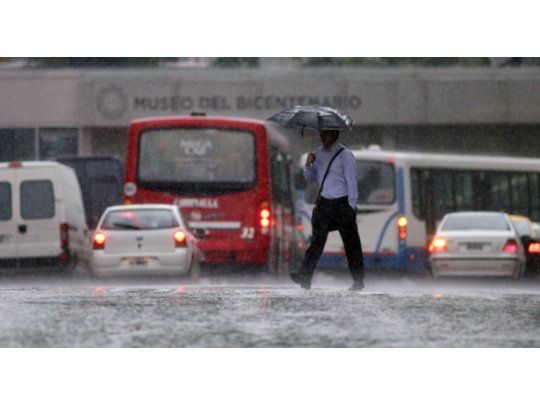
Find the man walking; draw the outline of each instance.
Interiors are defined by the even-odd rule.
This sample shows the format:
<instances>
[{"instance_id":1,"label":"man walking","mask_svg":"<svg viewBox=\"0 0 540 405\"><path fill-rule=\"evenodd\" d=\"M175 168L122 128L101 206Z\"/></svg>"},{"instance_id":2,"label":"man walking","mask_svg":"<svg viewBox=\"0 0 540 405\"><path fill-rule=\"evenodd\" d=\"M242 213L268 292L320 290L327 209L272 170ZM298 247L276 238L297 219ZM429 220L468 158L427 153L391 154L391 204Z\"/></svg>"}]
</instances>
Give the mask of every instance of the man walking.
<instances>
[{"instance_id":1,"label":"man walking","mask_svg":"<svg viewBox=\"0 0 540 405\"><path fill-rule=\"evenodd\" d=\"M358 197L356 167L355 159L351 151L336 141L339 136L339 130L321 130L320 135L322 146L317 149L316 153L309 153L307 157L304 174L308 181L318 181L321 186L312 217L312 242L306 252L300 270L291 274L291 279L305 289L310 289L313 273L323 251L329 231L338 230L343 241L349 268L353 281L350 291L358 291L363 288L364 271L362 249L356 221L356 206Z\"/></svg>"}]
</instances>

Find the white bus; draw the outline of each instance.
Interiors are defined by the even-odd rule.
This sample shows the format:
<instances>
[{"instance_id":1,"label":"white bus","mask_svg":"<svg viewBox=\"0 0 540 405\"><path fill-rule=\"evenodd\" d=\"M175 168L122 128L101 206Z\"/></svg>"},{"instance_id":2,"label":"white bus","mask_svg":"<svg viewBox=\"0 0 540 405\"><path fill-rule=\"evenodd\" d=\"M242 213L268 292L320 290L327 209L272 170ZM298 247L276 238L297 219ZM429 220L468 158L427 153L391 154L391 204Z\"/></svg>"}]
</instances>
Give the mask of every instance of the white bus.
<instances>
[{"instance_id":1,"label":"white bus","mask_svg":"<svg viewBox=\"0 0 540 405\"><path fill-rule=\"evenodd\" d=\"M458 211L498 211L527 216L534 222L540 222L540 159L485 156L432 154L408 152L382 151L378 146L353 151L357 164L359 198L357 221L363 249L366 269L397 269L409 272L423 272L427 267L427 247L439 222L446 213ZM318 185L304 181L302 170L306 153L300 159L296 177L297 199L296 211L298 227L307 246L311 237L311 218L314 200L318 190ZM338 232L330 232L322 259L318 262L320 267L346 267L347 263L342 242Z\"/></svg>"}]
</instances>

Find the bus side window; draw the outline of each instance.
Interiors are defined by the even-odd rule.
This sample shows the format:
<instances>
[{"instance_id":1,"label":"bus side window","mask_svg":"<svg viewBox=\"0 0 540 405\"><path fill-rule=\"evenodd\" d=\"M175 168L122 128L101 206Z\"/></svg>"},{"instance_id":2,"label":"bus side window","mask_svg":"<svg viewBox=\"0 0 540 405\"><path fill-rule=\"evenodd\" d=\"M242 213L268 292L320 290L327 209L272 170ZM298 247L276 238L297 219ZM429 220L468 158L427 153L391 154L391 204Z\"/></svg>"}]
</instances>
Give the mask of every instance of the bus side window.
<instances>
[{"instance_id":1,"label":"bus side window","mask_svg":"<svg viewBox=\"0 0 540 405\"><path fill-rule=\"evenodd\" d=\"M510 176L511 187L512 207L512 213L526 216L530 216L529 209L530 202L529 195L529 191L528 178L527 173L512 173Z\"/></svg>"},{"instance_id":2,"label":"bus side window","mask_svg":"<svg viewBox=\"0 0 540 405\"><path fill-rule=\"evenodd\" d=\"M411 169L410 173L411 185L412 209L415 216L419 219L425 219L424 200L423 189L421 179L421 169Z\"/></svg>"},{"instance_id":3,"label":"bus side window","mask_svg":"<svg viewBox=\"0 0 540 405\"><path fill-rule=\"evenodd\" d=\"M539 195L540 191L538 185L538 174L534 173L529 173L529 186L530 194L529 192L530 200L530 219L536 222L540 221L540 208Z\"/></svg>"}]
</instances>

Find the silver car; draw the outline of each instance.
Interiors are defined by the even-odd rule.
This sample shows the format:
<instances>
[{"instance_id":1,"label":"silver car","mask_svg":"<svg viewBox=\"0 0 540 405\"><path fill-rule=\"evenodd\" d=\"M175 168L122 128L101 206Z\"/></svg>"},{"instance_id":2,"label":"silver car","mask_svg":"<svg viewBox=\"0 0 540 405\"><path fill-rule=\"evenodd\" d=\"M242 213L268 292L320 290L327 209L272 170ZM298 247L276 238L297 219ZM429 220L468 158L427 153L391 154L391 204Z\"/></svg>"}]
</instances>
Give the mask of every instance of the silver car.
<instances>
[{"instance_id":1,"label":"silver car","mask_svg":"<svg viewBox=\"0 0 540 405\"><path fill-rule=\"evenodd\" d=\"M97 276L112 275L153 275L172 274L183 275L191 272L194 277L198 276L197 251L197 239L189 231L184 223L177 207L172 205L152 204L142 204L140 205L126 205L109 207L103 214L93 235L93 247L90 262L92 273Z\"/></svg>"},{"instance_id":2,"label":"silver car","mask_svg":"<svg viewBox=\"0 0 540 405\"><path fill-rule=\"evenodd\" d=\"M443 218L429 247L429 260L433 276L509 276L517 278L521 277L524 271L525 263L525 255L519 236L508 215L497 212L461 212L447 214Z\"/></svg>"}]
</instances>

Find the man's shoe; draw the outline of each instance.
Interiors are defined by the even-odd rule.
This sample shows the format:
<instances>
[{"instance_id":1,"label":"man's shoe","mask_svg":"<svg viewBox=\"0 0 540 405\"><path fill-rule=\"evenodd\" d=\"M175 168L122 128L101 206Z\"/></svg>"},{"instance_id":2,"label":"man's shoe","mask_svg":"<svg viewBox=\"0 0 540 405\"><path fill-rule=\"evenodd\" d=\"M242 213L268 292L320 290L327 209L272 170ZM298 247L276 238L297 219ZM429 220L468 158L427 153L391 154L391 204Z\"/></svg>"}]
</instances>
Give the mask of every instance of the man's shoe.
<instances>
[{"instance_id":1,"label":"man's shoe","mask_svg":"<svg viewBox=\"0 0 540 405\"><path fill-rule=\"evenodd\" d=\"M296 272L297 273L290 273L290 274L292 281L300 285L303 289L310 290L311 286L311 281L307 277L300 274Z\"/></svg>"},{"instance_id":2,"label":"man's shoe","mask_svg":"<svg viewBox=\"0 0 540 405\"><path fill-rule=\"evenodd\" d=\"M361 280L359 281L354 281L352 285L349 289L349 291L360 291L365 287L363 281Z\"/></svg>"}]
</instances>

